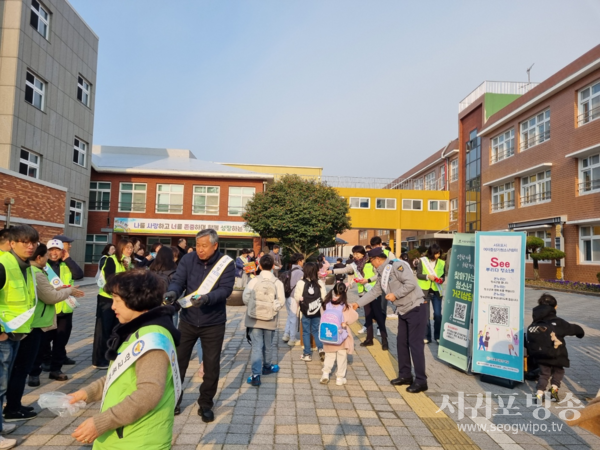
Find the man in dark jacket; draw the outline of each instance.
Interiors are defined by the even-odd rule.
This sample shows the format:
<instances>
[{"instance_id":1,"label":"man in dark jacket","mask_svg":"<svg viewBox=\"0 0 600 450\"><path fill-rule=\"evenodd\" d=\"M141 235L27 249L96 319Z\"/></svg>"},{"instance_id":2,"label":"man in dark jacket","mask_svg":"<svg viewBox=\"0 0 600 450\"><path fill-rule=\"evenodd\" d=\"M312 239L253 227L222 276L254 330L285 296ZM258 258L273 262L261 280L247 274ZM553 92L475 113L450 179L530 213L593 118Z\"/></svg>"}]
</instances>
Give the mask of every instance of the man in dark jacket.
<instances>
[{"instance_id":1,"label":"man in dark jacket","mask_svg":"<svg viewBox=\"0 0 600 450\"><path fill-rule=\"evenodd\" d=\"M178 241L177 249L179 253L179 254L175 256L178 256L178 261L182 259L187 253L187 239L185 238L180 238Z\"/></svg>"},{"instance_id":2,"label":"man in dark jacket","mask_svg":"<svg viewBox=\"0 0 600 450\"><path fill-rule=\"evenodd\" d=\"M196 235L196 252L187 254L181 259L176 272L165 295L167 302L174 303L185 291L186 297L178 301L181 306L179 326L181 337L180 345L176 348L180 373L183 382L192 352L198 338L200 338L203 352L204 374L203 382L200 386L199 407L198 413L204 422L212 422L214 418L213 408L214 404L213 399L216 394L220 372L220 359L226 324L226 301L233 289L235 278L235 269L232 259L218 251L218 235L214 229L206 229ZM181 398L179 398L175 411L176 415L180 413Z\"/></svg>"},{"instance_id":3,"label":"man in dark jacket","mask_svg":"<svg viewBox=\"0 0 600 450\"><path fill-rule=\"evenodd\" d=\"M345 268L346 266L346 264L344 264L342 258L337 258L337 262L333 266L334 269ZM336 274L335 277L337 282L343 282L346 276L345 274Z\"/></svg>"}]
</instances>

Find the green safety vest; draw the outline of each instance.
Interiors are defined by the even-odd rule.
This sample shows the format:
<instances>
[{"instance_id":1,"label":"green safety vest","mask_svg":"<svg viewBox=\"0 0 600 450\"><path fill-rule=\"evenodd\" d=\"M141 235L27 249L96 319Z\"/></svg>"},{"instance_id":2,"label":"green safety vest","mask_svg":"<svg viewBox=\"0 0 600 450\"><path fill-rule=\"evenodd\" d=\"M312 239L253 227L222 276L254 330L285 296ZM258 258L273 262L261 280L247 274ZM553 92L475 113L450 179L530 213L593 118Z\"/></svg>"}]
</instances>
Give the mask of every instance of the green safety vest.
<instances>
[{"instance_id":1,"label":"green safety vest","mask_svg":"<svg viewBox=\"0 0 600 450\"><path fill-rule=\"evenodd\" d=\"M163 395L157 406L145 415L133 423L125 426L120 429L107 431L95 440L93 450L130 450L134 449L155 450L167 450L171 449L174 418L173 412L176 400L175 396L172 370L169 366ZM136 364L133 364L114 381L106 393L102 407L103 412L116 405L137 390ZM156 332L167 336L175 348L174 342L170 334L162 327L155 325L143 327L131 335L128 340L122 343L118 350L119 354L123 351L132 343L146 334Z\"/></svg>"},{"instance_id":2,"label":"green safety vest","mask_svg":"<svg viewBox=\"0 0 600 450\"><path fill-rule=\"evenodd\" d=\"M58 275L64 285L73 285L73 279L72 274L65 262L61 262L59 266L60 268L60 272ZM64 301L55 304L56 314L65 313L73 313L73 309Z\"/></svg>"},{"instance_id":3,"label":"green safety vest","mask_svg":"<svg viewBox=\"0 0 600 450\"><path fill-rule=\"evenodd\" d=\"M364 279L367 279L372 278L376 276L376 273L374 268L370 262L364 265L363 269L363 273ZM358 284L358 290L359 294L366 292L364 286L366 285ZM373 287L376 283L376 281L372 282L367 284L369 284Z\"/></svg>"},{"instance_id":4,"label":"green safety vest","mask_svg":"<svg viewBox=\"0 0 600 450\"><path fill-rule=\"evenodd\" d=\"M419 287L426 293L430 288L434 291L438 291L437 285L430 280L425 280L417 279ZM442 278L444 274L445 262L439 258L438 258L434 268L435 274L438 278ZM422 270L422 274L430 274L427 269L425 264L421 262Z\"/></svg>"},{"instance_id":5,"label":"green safety vest","mask_svg":"<svg viewBox=\"0 0 600 450\"><path fill-rule=\"evenodd\" d=\"M106 282L106 276L104 272L104 269L108 260L108 259L112 259L114 262L116 269L115 275L116 274L123 272L127 271L126 270L123 264L116 259L118 258L114 255L112 255L107 258L106 258L103 266L101 272L102 270L102 276ZM100 295L107 298L112 298L112 296L111 295L106 293L103 288L99 288L99 295Z\"/></svg>"},{"instance_id":6,"label":"green safety vest","mask_svg":"<svg viewBox=\"0 0 600 450\"><path fill-rule=\"evenodd\" d=\"M25 279L15 256L9 252L4 252L0 257L0 264L4 265L6 276L6 283L0 290L0 317L4 322L8 322L13 319L24 313L33 307L35 303L35 282L31 275ZM29 333L31 330L31 325L33 320L33 316L20 327L12 332L16 333Z\"/></svg>"},{"instance_id":7,"label":"green safety vest","mask_svg":"<svg viewBox=\"0 0 600 450\"><path fill-rule=\"evenodd\" d=\"M30 328L44 328L52 326L54 321L55 312L55 308L42 302L43 301L38 301L34 314L32 323ZM35 274L42 273L46 276L46 272L32 265L33 270Z\"/></svg>"}]
</instances>

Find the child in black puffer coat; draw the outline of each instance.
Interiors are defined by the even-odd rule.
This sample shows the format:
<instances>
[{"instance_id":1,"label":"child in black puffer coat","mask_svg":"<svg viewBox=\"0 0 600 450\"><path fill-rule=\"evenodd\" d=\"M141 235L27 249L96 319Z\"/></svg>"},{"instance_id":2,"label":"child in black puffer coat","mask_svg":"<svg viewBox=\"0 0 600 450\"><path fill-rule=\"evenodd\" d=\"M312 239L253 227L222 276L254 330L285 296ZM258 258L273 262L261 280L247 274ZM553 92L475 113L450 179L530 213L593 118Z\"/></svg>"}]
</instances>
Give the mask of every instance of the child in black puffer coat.
<instances>
[{"instance_id":1,"label":"child in black puffer coat","mask_svg":"<svg viewBox=\"0 0 600 450\"><path fill-rule=\"evenodd\" d=\"M584 331L581 326L567 322L567 321L556 316L557 300L549 294L543 294L538 301L538 305L533 310L533 323L528 327L526 344L529 355L539 364L540 374L537 386L537 400L540 405L543 401L544 393L550 378L552 378L551 395L552 399L559 402L558 391L565 373L564 368L570 365L565 339L566 336L576 336L583 339Z\"/></svg>"}]
</instances>

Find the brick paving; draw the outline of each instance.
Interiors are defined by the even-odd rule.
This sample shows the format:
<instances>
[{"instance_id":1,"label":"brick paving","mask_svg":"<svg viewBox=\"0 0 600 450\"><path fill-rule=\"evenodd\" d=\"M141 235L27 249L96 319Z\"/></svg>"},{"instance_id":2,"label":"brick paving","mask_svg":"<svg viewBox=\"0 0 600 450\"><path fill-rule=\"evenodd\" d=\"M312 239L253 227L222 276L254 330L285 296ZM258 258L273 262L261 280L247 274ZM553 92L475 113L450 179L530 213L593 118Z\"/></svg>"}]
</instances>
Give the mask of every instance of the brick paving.
<instances>
[{"instance_id":1,"label":"brick paving","mask_svg":"<svg viewBox=\"0 0 600 450\"><path fill-rule=\"evenodd\" d=\"M357 352L349 358L347 386L335 386L335 375L328 385L320 385L321 363L317 357L310 363L300 361L301 346L291 348L281 341L286 311L280 314L278 331L275 336L276 356L280 373L262 377L263 385L258 389L248 385L250 347L246 341L243 323L245 307L230 307L222 359L221 379L216 399L216 421L205 425L197 414L196 400L200 381L197 377L198 361L193 359L186 375L182 415L175 418L173 449L267 450L272 449L365 449L388 448L441 450L442 445L429 428L437 419L424 417L409 406L397 389L389 384L389 378L377 361L380 348L363 349L355 341ZM565 387L581 400L595 396L600 386L600 313L596 306L600 300L596 297L557 293L560 316L584 325L587 337L580 341L573 337L568 343L572 364L566 375ZM529 411L525 411L525 393L532 393L534 385L528 382L512 391L479 382L478 377L466 375L450 368L435 357L436 343L427 347L429 386L427 397L441 407L443 394L456 401L457 392L465 392L467 405L473 405L476 399L467 395L489 391L495 394L519 394L514 405L522 406L523 417L493 416L489 421L495 424L532 421ZM73 333L68 350L78 365L63 368L72 378L64 383L49 380L43 373L41 388L27 389L23 404L35 404L40 393L57 390L71 392L103 375L91 367L91 349L96 299L96 289L85 287L87 295L76 314ZM534 450L545 448L571 450L600 447L599 439L582 430L564 425L562 432L544 433L466 432L481 449ZM76 417L60 418L44 409L36 418L26 422L16 422L20 427L10 436L18 438L22 449L53 448L91 448L75 442L70 435L79 423L98 412L99 404L91 404ZM446 409L445 413L457 423L486 423L484 418L458 420L458 411L452 413ZM527 289L527 315L540 292ZM562 424L553 405L548 423ZM387 327L395 334L396 322L390 319ZM395 357L395 340L391 339L391 355ZM493 408L497 407L497 398L493 396ZM465 448L444 444L445 448Z\"/></svg>"}]
</instances>

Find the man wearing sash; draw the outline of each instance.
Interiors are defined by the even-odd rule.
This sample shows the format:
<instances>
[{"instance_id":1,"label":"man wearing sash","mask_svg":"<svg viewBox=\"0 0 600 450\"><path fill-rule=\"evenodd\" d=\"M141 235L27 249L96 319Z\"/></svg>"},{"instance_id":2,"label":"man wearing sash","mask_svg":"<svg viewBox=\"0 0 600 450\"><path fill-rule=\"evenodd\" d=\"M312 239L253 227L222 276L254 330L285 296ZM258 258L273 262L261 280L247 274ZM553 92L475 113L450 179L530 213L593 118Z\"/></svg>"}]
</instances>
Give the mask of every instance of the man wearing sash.
<instances>
[{"instance_id":1,"label":"man wearing sash","mask_svg":"<svg viewBox=\"0 0 600 450\"><path fill-rule=\"evenodd\" d=\"M213 408L214 404L213 399L217 390L220 371L220 359L226 324L226 300L232 292L235 280L235 268L232 259L218 251L218 235L214 229L205 229L196 235L196 252L186 254L180 261L176 272L172 279L165 297L166 302L173 303L178 299L181 306L179 325L178 329L181 333L181 342L177 349L177 356L179 363L179 371L183 382L193 349L198 338L200 338L203 353L204 375L200 390L198 413L204 422L212 422L214 418ZM175 409L175 415L180 413L181 396ZM184 292L186 297L179 299Z\"/></svg>"},{"instance_id":2,"label":"man wearing sash","mask_svg":"<svg viewBox=\"0 0 600 450\"><path fill-rule=\"evenodd\" d=\"M359 299L353 306L356 309L376 300L380 295L384 295L386 300L392 303L398 316L398 325L397 344L399 371L399 377L390 382L394 385L409 385L406 392L415 393L427 391L427 378L426 374L423 336L427 319L428 305L425 301L423 292L419 287L410 267L405 261L390 261L381 247L377 247L368 252L372 264L377 272L377 281L374 287ZM413 381L411 358L414 365L415 377Z\"/></svg>"}]
</instances>

